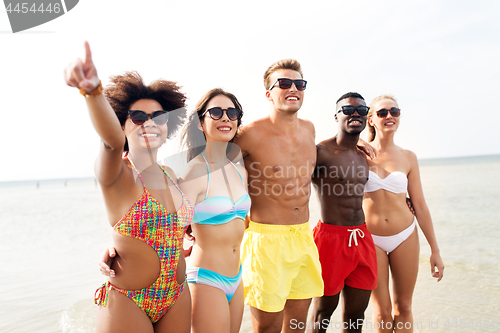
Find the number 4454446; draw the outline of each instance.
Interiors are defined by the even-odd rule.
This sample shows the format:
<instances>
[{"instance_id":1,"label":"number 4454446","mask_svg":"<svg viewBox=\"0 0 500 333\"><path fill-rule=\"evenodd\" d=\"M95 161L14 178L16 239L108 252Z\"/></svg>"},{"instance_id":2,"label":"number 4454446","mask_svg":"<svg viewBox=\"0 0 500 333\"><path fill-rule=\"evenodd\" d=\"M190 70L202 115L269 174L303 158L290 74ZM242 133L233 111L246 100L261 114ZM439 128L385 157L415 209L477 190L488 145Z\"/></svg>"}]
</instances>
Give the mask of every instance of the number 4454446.
<instances>
[{"instance_id":1,"label":"number 4454446","mask_svg":"<svg viewBox=\"0 0 500 333\"><path fill-rule=\"evenodd\" d=\"M26 13L30 12L34 13L38 12L40 13L47 12L52 13L52 12L56 13L60 13L61 9L61 3L50 3L46 4L42 3L38 5L34 3L30 7L28 3L21 3L9 3L6 8L7 12L10 13L14 12L19 13Z\"/></svg>"}]
</instances>

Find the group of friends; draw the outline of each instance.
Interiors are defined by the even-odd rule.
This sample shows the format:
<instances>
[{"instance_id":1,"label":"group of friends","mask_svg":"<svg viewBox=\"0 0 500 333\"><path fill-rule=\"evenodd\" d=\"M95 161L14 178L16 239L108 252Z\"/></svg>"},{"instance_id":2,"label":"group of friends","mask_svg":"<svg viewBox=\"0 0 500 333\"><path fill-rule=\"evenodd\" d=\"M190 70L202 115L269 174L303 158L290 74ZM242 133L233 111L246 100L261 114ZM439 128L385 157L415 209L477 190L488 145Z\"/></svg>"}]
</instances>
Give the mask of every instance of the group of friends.
<instances>
[{"instance_id":1,"label":"group of friends","mask_svg":"<svg viewBox=\"0 0 500 333\"><path fill-rule=\"evenodd\" d=\"M351 92L340 97L331 113L338 124L337 135L316 145L314 124L297 116L304 99L306 85L299 62L288 58L272 64L264 74L265 96L271 105L268 116L241 127L243 108L234 95L219 88L208 91L188 116L185 108L186 98L176 83L160 79L147 86L137 72L127 72L110 78L110 85L103 89L93 62L89 45L85 42L86 58L74 60L65 70L66 84L79 89L87 104L92 123L102 141L94 172L102 190L109 222L113 229L113 246L105 251L99 266L110 279L96 291L95 300L99 307L96 323L96 332L239 332L245 303L250 306L253 332L325 332L342 293L343 305L343 332L360 332L370 298L379 332L411 332L413 320L411 306L419 259L417 221L431 248L431 275L441 281L444 270L429 211L424 199L415 153L395 145L394 136L399 125L401 112L395 98L387 95L378 96L368 107L361 94ZM157 164L158 149L179 130L189 163L178 179L169 166ZM309 203L312 183L321 205L321 218L312 231L309 226ZM367 125L370 133L369 144L358 138ZM185 236L194 242L189 250L182 249ZM390 270L392 277L392 296L389 289ZM413 208L407 206L407 192Z\"/></svg>"}]
</instances>

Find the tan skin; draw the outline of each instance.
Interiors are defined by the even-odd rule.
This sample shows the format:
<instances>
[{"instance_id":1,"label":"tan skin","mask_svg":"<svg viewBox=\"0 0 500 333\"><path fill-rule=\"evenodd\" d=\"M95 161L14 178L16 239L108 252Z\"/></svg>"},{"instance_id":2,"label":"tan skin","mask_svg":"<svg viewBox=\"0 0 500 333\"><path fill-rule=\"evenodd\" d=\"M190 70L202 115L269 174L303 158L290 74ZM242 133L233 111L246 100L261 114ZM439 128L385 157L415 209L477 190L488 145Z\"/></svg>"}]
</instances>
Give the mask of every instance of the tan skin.
<instances>
[{"instance_id":1,"label":"tan skin","mask_svg":"<svg viewBox=\"0 0 500 333\"><path fill-rule=\"evenodd\" d=\"M293 84L287 91L276 87L265 93L271 107L270 115L243 127L235 140L242 152L246 169L248 173L248 191L252 201L250 217L255 222L266 224L289 225L305 223L309 220L309 204L311 176L316 163L315 134L313 123L297 118L297 112L301 107L304 95L304 91L298 91ZM311 299L287 300L283 311L275 313L264 312L252 307L251 310L252 324L254 332L291 332L292 328L288 324L293 318L299 322L305 322ZM273 83L278 77L300 79L301 75L297 71L280 69L272 74L270 79ZM104 274L115 274L105 263L110 255L112 257L116 254L111 249L104 253L100 265ZM273 187L285 189L284 193L277 193L272 191ZM371 147L367 147L368 153L372 156Z\"/></svg>"},{"instance_id":2,"label":"tan skin","mask_svg":"<svg viewBox=\"0 0 500 333\"><path fill-rule=\"evenodd\" d=\"M250 216L252 221L265 224L290 225L304 223L309 220L309 203L311 176L316 163L315 136L314 126L311 122L297 118L297 112L303 103L304 91L298 91L294 84L288 90L281 89L277 86L265 94L271 106L270 115L243 127L235 142L240 146L249 176L249 191L252 201ZM270 81L274 82L278 77L283 78L301 79L300 73L292 70L279 69L271 75ZM281 194L277 189L284 189ZM298 100L291 99L296 96Z\"/></svg>"},{"instance_id":3,"label":"tan skin","mask_svg":"<svg viewBox=\"0 0 500 333\"><path fill-rule=\"evenodd\" d=\"M191 267L200 267L230 277L236 276L239 272L240 262L240 247L245 227L243 220L238 218L221 225L211 225L191 224L194 243L189 253L190 259L189 263ZM230 121L225 113L220 120L213 120L207 113L201 121L199 129L204 132L207 140L207 146L203 153L209 164L210 176L210 183L209 198L217 196L228 196L235 202L246 193L246 169L241 165L235 165L245 181L244 185L237 171L228 161L226 155L226 147L237 131L237 121ZM201 284L189 283L192 300L191 323L191 333L227 332L236 333L240 330L243 313L243 283L239 286L228 305L226 294L221 289ZM190 201L196 204L202 202L205 198L208 180L207 173L207 165L200 154L188 163L186 171L179 180L179 185ZM111 247L104 253L100 263L101 271L106 275L115 276L116 270L110 269L106 262L115 257L117 249ZM209 101L207 108L218 107L224 109L235 107L231 100L225 96L219 95Z\"/></svg>"},{"instance_id":4,"label":"tan skin","mask_svg":"<svg viewBox=\"0 0 500 333\"><path fill-rule=\"evenodd\" d=\"M266 97L270 103L271 109L270 115L243 127L234 141L241 149L249 179L248 191L252 201L250 216L252 221L266 224L289 225L299 224L307 222L309 218L309 210L308 206L310 194L311 175L314 169L316 160L315 137L314 127L312 123L298 118L297 113L302 104L304 92L298 91L293 84L290 89L284 90L277 87L266 93ZM305 322L311 299L287 300L283 311L275 313L265 312L251 307L252 325L254 332L291 332L290 320L295 319L299 322ZM303 78L297 71L280 69L273 73L270 80L274 82L278 77L297 79ZM114 272L104 264L108 256L107 252L102 256L101 269L112 275ZM286 189L286 195L275 193L271 190L273 185L277 188ZM115 255L111 248L110 255ZM297 174L292 170L300 170Z\"/></svg>"},{"instance_id":5,"label":"tan skin","mask_svg":"<svg viewBox=\"0 0 500 333\"><path fill-rule=\"evenodd\" d=\"M304 92L298 91L293 84L289 90L283 90L277 87L265 93L272 108L269 116L245 126L238 135L235 142L241 149L248 174L249 183L248 187L252 202L250 217L255 222L267 224L289 225L305 223L309 218L309 204L311 176L314 169L316 158L314 127L311 122L297 118L297 112L302 104ZM275 313L264 312L252 307L251 313L254 332L288 332L293 331L288 323L294 318L301 322L305 322L311 299L302 300L287 300L283 311ZM272 82L279 77L283 77L300 80L301 76L297 71L280 69L271 75ZM274 185L288 190L286 195L278 195L269 190ZM293 170L302 170L297 175Z\"/></svg>"},{"instance_id":6,"label":"tan skin","mask_svg":"<svg viewBox=\"0 0 500 333\"><path fill-rule=\"evenodd\" d=\"M375 322L393 323L382 327L378 332L392 332L394 327L396 332L413 332L413 328L405 329L405 323L414 323L411 307L412 298L418 272L419 246L417 228L411 235L393 251L388 254L377 246L378 276L378 284L372 295ZM401 117L394 117L389 113L386 118L379 118L375 113L367 119L371 125L375 127L376 133L375 140L371 143L378 153L378 157L372 161L368 160L370 170L376 173L383 179L393 172L400 171L407 175L408 181L408 193L412 201L418 223L431 248L431 275L439 281L443 278L444 267L435 235L431 217L423 195L417 158L415 154L394 144L394 136L399 124ZM407 194L399 193L393 193L382 189L372 192L365 193L363 204L368 228L373 235L384 236L397 234L410 226L414 218L407 208L405 199ZM388 99L383 99L373 104L371 112L398 107L395 101ZM389 268L392 274L393 288L392 300L389 288Z\"/></svg>"},{"instance_id":7,"label":"tan skin","mask_svg":"<svg viewBox=\"0 0 500 333\"><path fill-rule=\"evenodd\" d=\"M129 156L134 162L144 180L146 186L153 197L171 213L175 213L181 206L183 197L155 163L158 149L166 139L168 132L167 125L157 125L150 119L141 126L134 125L128 118L124 126L120 125L119 121L103 94L86 98L91 120L102 141L95 167L96 177L101 186L110 225L114 226L129 210L143 194L144 190L128 160L122 158L126 137L129 144ZM114 290L110 291L107 307L99 307L96 323L96 332L189 332L191 303L188 287L184 290L170 310L154 325L144 312L129 298ZM115 260L113 268L119 273L117 277L110 277L111 283L119 288L129 290L145 288L155 281L159 274L160 264L157 254L151 247L142 241L121 235L113 231L115 246L120 255ZM86 54L85 61L79 59L68 66L65 71L65 78L68 85L92 92L100 82L93 64L89 45L85 42ZM163 108L154 100L143 100L134 102L131 109L152 113ZM177 283L183 283L185 268L184 259L181 253L177 269ZM166 168L168 174L175 181L175 176L171 169ZM144 133L155 134L152 136L144 136Z\"/></svg>"},{"instance_id":8,"label":"tan skin","mask_svg":"<svg viewBox=\"0 0 500 333\"><path fill-rule=\"evenodd\" d=\"M303 104L304 90L299 92L293 83L289 89L282 89L277 86L265 93L270 105L270 115L245 126L235 140L242 152L249 179L249 194L252 200L250 219L255 222L264 224L287 225L306 223L309 219L309 202L311 187L311 176L316 165L315 133L314 126L311 122L298 118L297 112ZM252 328L254 332L293 332L302 331L298 325L290 325L291 320L305 323L311 299L288 299L285 304L283 311L273 313L264 311L251 307ZM280 69L272 73L269 80L273 82L278 78L302 79L301 74L293 70ZM374 156L370 146L364 148L370 156Z\"/></svg>"},{"instance_id":9,"label":"tan skin","mask_svg":"<svg viewBox=\"0 0 500 333\"><path fill-rule=\"evenodd\" d=\"M227 223L219 225L192 224L193 233L195 237L188 266L204 268L225 276L232 277L238 274L240 266L240 247L245 228L244 221L238 217ZM207 145L203 153L209 164L210 176L210 182L208 198L219 196L229 197L234 202L247 193L246 176L246 171L243 165L238 164L236 167L244 179L244 184L232 164L227 161L226 150L228 143L234 136L237 130L237 120L231 122L225 113L220 120L213 120L207 113L201 121L200 130L204 131L207 141ZM240 328L243 312L243 283L240 284L229 305L225 294L221 289L201 284L189 283L192 296L192 332L213 333L238 333ZM200 154L188 163L187 170L179 181L182 189L192 203L197 204L205 200L208 180L207 173L207 164ZM229 98L223 95L217 95L208 102L207 109L218 107L224 109L236 107Z\"/></svg>"},{"instance_id":10,"label":"tan skin","mask_svg":"<svg viewBox=\"0 0 500 333\"><path fill-rule=\"evenodd\" d=\"M357 149L359 134L366 125L366 116L360 116L357 111L350 115L345 115L341 112L336 114L335 118L339 125L339 130L337 135L327 140L320 142L317 146L317 168L314 173L312 181L318 195L321 207L321 215L323 223L342 226L358 226L364 224L365 220L362 205L365 184L368 178L368 167L365 155ZM342 291L343 299L343 322L351 323L364 318L364 312L368 304L371 291L355 288L345 285ZM326 325L339 302L340 293L332 296L322 296L313 300L313 309L309 322L319 323L310 332L326 332ZM357 106L366 105L363 99L350 97L337 102L337 110L346 105ZM361 332L361 327L353 330L351 324L342 332Z\"/></svg>"},{"instance_id":11,"label":"tan skin","mask_svg":"<svg viewBox=\"0 0 500 333\"><path fill-rule=\"evenodd\" d=\"M290 88L286 90L276 87L265 93L271 108L270 115L245 126L234 142L241 148L249 179L249 192L252 202L250 213L250 219L255 222L264 224L291 225L305 223L309 221L309 210L308 206L310 193L311 176L315 166L316 154L314 139L315 135L313 123L297 118L297 112L301 107L305 91L298 91L293 83ZM287 300L284 309L279 312L267 312L251 307L252 326L254 332L289 332L293 331L289 324L291 319L295 319L300 322L305 322L311 299ZM302 79L301 75L297 71L280 69L271 74L270 82L274 82L278 78ZM277 188L287 190L280 193L272 190Z\"/></svg>"}]
</instances>

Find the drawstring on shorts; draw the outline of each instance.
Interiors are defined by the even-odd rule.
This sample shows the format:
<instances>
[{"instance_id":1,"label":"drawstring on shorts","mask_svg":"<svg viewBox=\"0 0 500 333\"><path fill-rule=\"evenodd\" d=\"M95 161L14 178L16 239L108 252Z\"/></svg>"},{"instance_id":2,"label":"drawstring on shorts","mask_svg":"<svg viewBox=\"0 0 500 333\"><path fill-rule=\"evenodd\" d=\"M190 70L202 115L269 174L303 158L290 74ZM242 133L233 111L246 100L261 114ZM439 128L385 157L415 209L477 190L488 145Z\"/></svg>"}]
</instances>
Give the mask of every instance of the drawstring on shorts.
<instances>
[{"instance_id":1,"label":"drawstring on shorts","mask_svg":"<svg viewBox=\"0 0 500 333\"><path fill-rule=\"evenodd\" d=\"M359 237L364 238L364 233L361 229L357 228L355 229L350 229L346 230L351 232L349 239L349 247L351 247L351 243L354 238L355 247L356 246L358 246L357 237L359 234Z\"/></svg>"}]
</instances>

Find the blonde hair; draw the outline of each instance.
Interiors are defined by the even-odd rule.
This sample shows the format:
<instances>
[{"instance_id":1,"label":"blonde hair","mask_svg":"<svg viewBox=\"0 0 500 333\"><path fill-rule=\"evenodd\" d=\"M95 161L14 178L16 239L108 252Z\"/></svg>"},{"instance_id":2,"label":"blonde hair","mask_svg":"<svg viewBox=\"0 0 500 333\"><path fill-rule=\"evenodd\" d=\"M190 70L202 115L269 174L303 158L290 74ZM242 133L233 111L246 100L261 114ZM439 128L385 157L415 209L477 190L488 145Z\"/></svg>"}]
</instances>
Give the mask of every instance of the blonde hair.
<instances>
[{"instance_id":1,"label":"blonde hair","mask_svg":"<svg viewBox=\"0 0 500 333\"><path fill-rule=\"evenodd\" d=\"M393 95L383 94L379 96L378 96L372 100L369 106L370 108L367 117L370 118L374 115L375 111L374 107L375 103L376 103L382 100L391 100L395 102L397 106L398 105L397 101ZM372 142L375 139L376 133L375 129L368 121L367 126L368 124L369 135L368 142Z\"/></svg>"},{"instance_id":2,"label":"blonde hair","mask_svg":"<svg viewBox=\"0 0 500 333\"><path fill-rule=\"evenodd\" d=\"M264 76L264 85L266 90L268 90L269 89L272 82L270 82L270 76L276 71L280 69L287 69L297 71L301 76L303 79L303 75L300 64L297 60L293 59L284 59L278 61L274 63L265 71Z\"/></svg>"}]
</instances>

